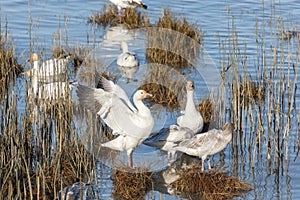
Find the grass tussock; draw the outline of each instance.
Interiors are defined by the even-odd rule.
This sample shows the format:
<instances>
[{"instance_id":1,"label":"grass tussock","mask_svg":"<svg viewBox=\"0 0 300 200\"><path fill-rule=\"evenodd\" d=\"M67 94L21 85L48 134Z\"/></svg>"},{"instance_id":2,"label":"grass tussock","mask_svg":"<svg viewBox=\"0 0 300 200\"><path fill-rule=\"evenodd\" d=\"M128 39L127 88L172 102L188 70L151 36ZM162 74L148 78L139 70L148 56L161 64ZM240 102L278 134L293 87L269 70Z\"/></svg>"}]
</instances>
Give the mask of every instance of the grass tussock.
<instances>
[{"instance_id":1,"label":"grass tussock","mask_svg":"<svg viewBox=\"0 0 300 200\"><path fill-rule=\"evenodd\" d=\"M145 199L143 198L147 193L147 192L153 188L154 181L151 177L151 172L138 171L130 172L120 169L114 171L111 177L114 186L113 191L113 195L118 199L126 200L137 199Z\"/></svg>"},{"instance_id":2,"label":"grass tussock","mask_svg":"<svg viewBox=\"0 0 300 200\"><path fill-rule=\"evenodd\" d=\"M220 172L201 172L201 169L198 167L190 169L181 171L181 178L170 184L177 191L183 194L187 194L189 195L196 194L204 199L211 199L213 200L218 199L230 199L236 196L238 196L253 189L248 183L239 180L235 177L229 177L226 173Z\"/></svg>"},{"instance_id":3,"label":"grass tussock","mask_svg":"<svg viewBox=\"0 0 300 200\"><path fill-rule=\"evenodd\" d=\"M8 41L8 36L3 37L5 36L0 35L0 93L1 95L7 92L8 89L15 80L17 75L20 74L23 70L23 66L19 65L17 61L17 57L15 55L14 48L13 44ZM1 23L0 21L0 25L1 27Z\"/></svg>"},{"instance_id":4,"label":"grass tussock","mask_svg":"<svg viewBox=\"0 0 300 200\"><path fill-rule=\"evenodd\" d=\"M167 10L163 10L163 16L158 20L157 24L153 25L154 29L150 29L146 31L147 42L146 57L149 63L158 63L168 65L175 68L185 68L191 66L193 62L198 56L199 52L200 44L202 37L198 28L194 25L189 24L186 18L177 18L173 16L172 12Z\"/></svg>"},{"instance_id":5,"label":"grass tussock","mask_svg":"<svg viewBox=\"0 0 300 200\"><path fill-rule=\"evenodd\" d=\"M143 84L138 88L146 90L149 93L154 94L153 98L148 99L150 103L156 104L160 104L167 107L171 111L178 109L181 104L180 104L179 100L183 99L183 95L185 94L185 78L176 70L157 64L148 64L147 69L147 74L145 78L144 76ZM175 79L172 77L178 77Z\"/></svg>"},{"instance_id":6,"label":"grass tussock","mask_svg":"<svg viewBox=\"0 0 300 200\"><path fill-rule=\"evenodd\" d=\"M240 86L240 96L244 99L245 103L250 103L263 102L265 98L265 85L254 81L245 79L246 80L243 80Z\"/></svg>"},{"instance_id":7,"label":"grass tussock","mask_svg":"<svg viewBox=\"0 0 300 200\"><path fill-rule=\"evenodd\" d=\"M142 89L150 93L154 96L147 101L151 104L159 104L164 106L170 109L171 110L177 109L179 104L178 103L177 97L175 93L173 91L166 87L162 85L155 83L148 83L150 84L145 84L139 87L139 89Z\"/></svg>"},{"instance_id":8,"label":"grass tussock","mask_svg":"<svg viewBox=\"0 0 300 200\"><path fill-rule=\"evenodd\" d=\"M129 8L125 10L121 16L120 17L116 11L114 6L106 6L103 10L90 17L88 20L88 23L96 24L98 25L102 25L103 27L107 27L108 25L115 26L118 24L124 24L126 25L128 29L132 29L145 27L149 27L150 25L150 21L144 16L139 12L132 8Z\"/></svg>"},{"instance_id":9,"label":"grass tussock","mask_svg":"<svg viewBox=\"0 0 300 200\"><path fill-rule=\"evenodd\" d=\"M196 107L198 111L199 111L203 118L204 124L203 132L207 131L210 124L211 118L212 120L213 112L213 107L212 102L209 98L205 98L200 101L200 102Z\"/></svg>"}]
</instances>

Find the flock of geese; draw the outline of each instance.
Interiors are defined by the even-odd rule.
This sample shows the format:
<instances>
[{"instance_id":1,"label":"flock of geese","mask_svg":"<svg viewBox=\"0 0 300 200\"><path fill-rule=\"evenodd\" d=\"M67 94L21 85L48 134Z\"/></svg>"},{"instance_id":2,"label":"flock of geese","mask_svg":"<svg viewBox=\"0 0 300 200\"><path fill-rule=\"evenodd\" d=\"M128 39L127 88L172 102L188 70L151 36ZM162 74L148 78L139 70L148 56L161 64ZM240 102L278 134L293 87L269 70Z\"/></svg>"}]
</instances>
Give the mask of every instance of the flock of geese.
<instances>
[{"instance_id":1,"label":"flock of geese","mask_svg":"<svg viewBox=\"0 0 300 200\"><path fill-rule=\"evenodd\" d=\"M133 102L130 101L125 91L119 85L98 75L98 83L96 88L93 88L78 84L77 89L77 95L80 104L87 108L94 114L100 116L104 123L112 129L115 138L101 145L102 147L127 152L127 165L131 168L135 167L133 163L132 156L134 149L142 143L162 150L168 152L168 162L173 163L175 160L174 154L178 151L201 158L202 162L201 168L204 172L204 162L206 158L224 150L232 138L233 127L232 123L227 122L221 130L215 128L202 134L203 124L203 119L200 113L196 108L194 100L194 92L195 90L193 81L187 81L186 86L186 104L185 109L177 119L176 124L164 128L157 132L151 133L154 126L154 120L150 110L142 101L147 98L151 98L153 95L144 90L137 90L133 96ZM55 76L66 73L68 69L69 57L63 58L51 59L41 63L38 55L34 53L26 60L33 63L32 68L22 74L31 76L32 86L31 95L41 99L54 99L58 96L64 95L66 89L57 89L69 87L71 84L61 81L40 83L40 80L48 76ZM117 64L128 69L139 65L136 54L129 51L126 42L121 42L122 52L117 59ZM126 8L139 6L146 9L148 7L140 0L109 0L117 6L119 15ZM211 169L209 158L208 160L208 168Z\"/></svg>"}]
</instances>

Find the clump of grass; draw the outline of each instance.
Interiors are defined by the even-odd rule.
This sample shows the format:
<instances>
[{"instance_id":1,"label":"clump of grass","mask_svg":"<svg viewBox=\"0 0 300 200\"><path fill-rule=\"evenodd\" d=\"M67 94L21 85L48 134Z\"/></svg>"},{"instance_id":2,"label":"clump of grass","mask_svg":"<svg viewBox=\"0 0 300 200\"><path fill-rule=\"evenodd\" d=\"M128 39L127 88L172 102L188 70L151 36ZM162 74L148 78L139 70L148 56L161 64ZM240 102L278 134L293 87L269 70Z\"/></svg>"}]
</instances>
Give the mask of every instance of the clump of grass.
<instances>
[{"instance_id":1,"label":"clump of grass","mask_svg":"<svg viewBox=\"0 0 300 200\"><path fill-rule=\"evenodd\" d=\"M145 90L153 95L153 98L148 99L150 103L156 104L160 104L167 107L169 110L173 111L179 108L180 103L177 99L183 99L184 91L184 84L185 80L183 76L175 70L158 64L148 64L147 69L148 71L146 77L144 77L143 84L139 88ZM175 81L173 77L177 77Z\"/></svg>"},{"instance_id":2,"label":"clump of grass","mask_svg":"<svg viewBox=\"0 0 300 200\"><path fill-rule=\"evenodd\" d=\"M196 106L198 111L199 111L203 118L204 124L202 133L208 130L209 125L212 118L213 112L213 108L212 101L208 98L203 98L200 103Z\"/></svg>"},{"instance_id":3,"label":"clump of grass","mask_svg":"<svg viewBox=\"0 0 300 200\"><path fill-rule=\"evenodd\" d=\"M5 93L11 84L15 81L15 77L23 71L23 66L19 65L17 61L17 57L15 56L14 47L12 43L10 43L7 34L4 36L0 35L0 93L1 95ZM1 27L1 22L0 25Z\"/></svg>"},{"instance_id":4,"label":"clump of grass","mask_svg":"<svg viewBox=\"0 0 300 200\"><path fill-rule=\"evenodd\" d=\"M172 12L167 10L163 10L163 15L153 27L159 28L157 29L150 28L146 33L147 41L146 57L149 63L156 63L165 64L171 66L175 68L185 68L191 66L191 62L198 57L199 49L200 45L200 41L202 37L198 28L194 25L189 24L185 18L174 18Z\"/></svg>"},{"instance_id":5,"label":"clump of grass","mask_svg":"<svg viewBox=\"0 0 300 200\"><path fill-rule=\"evenodd\" d=\"M115 7L111 6L106 6L103 10L90 17L88 20L88 23L102 25L105 29L108 25L115 26L118 24L124 24L126 25L128 29L132 29L137 28L146 27L150 26L150 21L144 17L141 13L132 8L128 8L124 11L122 16L119 16L115 10Z\"/></svg>"},{"instance_id":6,"label":"clump of grass","mask_svg":"<svg viewBox=\"0 0 300 200\"><path fill-rule=\"evenodd\" d=\"M159 104L167 107L171 110L177 109L179 104L178 103L177 97L175 93L173 91L166 87L162 85L155 83L148 83L150 84L145 84L139 87L139 89L142 89L154 95L154 96L147 101L151 104Z\"/></svg>"},{"instance_id":7,"label":"clump of grass","mask_svg":"<svg viewBox=\"0 0 300 200\"><path fill-rule=\"evenodd\" d=\"M147 192L153 188L154 181L151 177L151 172L137 171L130 172L120 169L114 171L111 177L112 180L114 185L113 194L113 195L119 199L129 200L134 199L143 199L143 198L147 193Z\"/></svg>"},{"instance_id":8,"label":"clump of grass","mask_svg":"<svg viewBox=\"0 0 300 200\"><path fill-rule=\"evenodd\" d=\"M201 170L198 166L194 168L180 171L181 178L170 184L177 191L181 193L191 195L191 193L196 194L204 199L230 199L252 190L251 185L243 181L238 180L236 177L229 177L226 173L220 172L201 172Z\"/></svg>"},{"instance_id":9,"label":"clump of grass","mask_svg":"<svg viewBox=\"0 0 300 200\"><path fill-rule=\"evenodd\" d=\"M240 96L244 99L245 103L252 103L259 102L263 102L265 98L265 85L251 80L248 80L247 78L243 80L240 86Z\"/></svg>"}]
</instances>

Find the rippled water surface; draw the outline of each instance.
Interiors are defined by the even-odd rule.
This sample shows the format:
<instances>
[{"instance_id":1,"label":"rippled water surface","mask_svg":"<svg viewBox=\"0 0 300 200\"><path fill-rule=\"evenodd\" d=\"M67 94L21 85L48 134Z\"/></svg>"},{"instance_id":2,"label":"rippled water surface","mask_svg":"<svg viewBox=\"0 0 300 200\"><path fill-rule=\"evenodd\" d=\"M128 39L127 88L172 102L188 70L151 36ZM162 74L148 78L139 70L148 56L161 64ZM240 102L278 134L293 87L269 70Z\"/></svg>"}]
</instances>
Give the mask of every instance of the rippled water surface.
<instances>
[{"instance_id":1,"label":"rippled water surface","mask_svg":"<svg viewBox=\"0 0 300 200\"><path fill-rule=\"evenodd\" d=\"M254 64L257 60L257 41L258 35L265 37L266 46L273 46L269 33L280 32L280 27L272 26L274 30L270 30L271 25L278 21L282 22L287 30L298 29L300 16L300 2L290 0L282 1L258 1L250 0L239 3L233 0L221 1L204 0L200 1L193 0L155 1L144 0L148 7L146 13L150 16L151 22L155 22L161 15L162 8L168 8L178 15L186 17L191 22L200 27L204 35L204 48L214 63L217 69L221 69L221 59L220 50L224 44L229 42L228 35L235 29L239 37L240 47L243 48L246 43L249 74L256 74ZM1 18L2 32L7 20L8 33L12 35L17 55L25 55L18 58L22 63L29 54L30 46L30 37L34 42L34 51L44 51L50 56L54 37L60 30L65 40L67 35L69 45L87 46L96 43L100 43L101 48L105 50L105 56L114 58L121 51L115 43L106 45L105 40L106 29L94 27L87 23L87 19L109 2L97 0L82 1L76 0L33 0L29 2L21 0L2 0L0 4L1 8ZM265 151L255 158L254 164L250 162L253 150L245 148L251 139L246 135L251 131L245 132L245 139L240 145L240 152L233 152L231 143L224 152L225 156L225 167L228 172L251 184L254 189L240 199L300 199L300 162L297 154L298 146L296 139L300 132L295 126L290 132L289 155L281 160L271 159L267 161ZM112 170L106 167L101 167L102 171L99 177L101 199L111 199L112 182L109 178ZM134 37L135 42L129 43L129 47L135 50L142 63L145 62L145 49L141 34ZM209 92L201 80L191 74L191 78L196 80L197 89L196 96L197 102L202 96L207 96ZM148 199L159 199L159 192L152 191L145 197ZM300 106L299 88L297 89L295 105ZM162 199L179 199L167 194L163 194ZM137 86L137 81L129 84L132 88ZM295 110L293 118L297 118L299 111ZM269 166L280 165L275 170ZM295 49L297 48L297 42L293 40ZM142 76L143 72L139 71L137 76ZM214 160L218 159L217 155Z\"/></svg>"}]
</instances>

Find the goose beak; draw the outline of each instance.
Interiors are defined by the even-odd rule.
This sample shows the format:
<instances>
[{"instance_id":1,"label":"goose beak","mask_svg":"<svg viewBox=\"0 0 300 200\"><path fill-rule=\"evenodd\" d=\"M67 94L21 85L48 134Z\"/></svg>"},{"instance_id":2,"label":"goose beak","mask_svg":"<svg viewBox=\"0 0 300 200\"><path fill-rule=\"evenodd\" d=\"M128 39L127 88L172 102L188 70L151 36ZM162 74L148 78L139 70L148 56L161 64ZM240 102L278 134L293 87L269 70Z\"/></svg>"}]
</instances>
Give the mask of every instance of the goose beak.
<instances>
[{"instance_id":1,"label":"goose beak","mask_svg":"<svg viewBox=\"0 0 300 200\"><path fill-rule=\"evenodd\" d=\"M149 93L145 93L143 97L145 98L149 98L154 96L153 95Z\"/></svg>"},{"instance_id":2,"label":"goose beak","mask_svg":"<svg viewBox=\"0 0 300 200\"><path fill-rule=\"evenodd\" d=\"M27 70L27 71L20 73L23 75L30 76L30 70Z\"/></svg>"}]
</instances>

